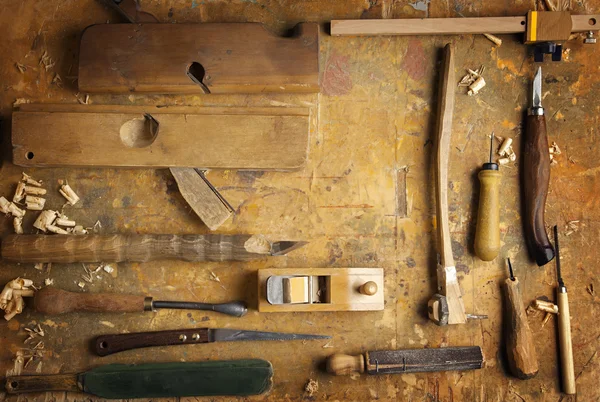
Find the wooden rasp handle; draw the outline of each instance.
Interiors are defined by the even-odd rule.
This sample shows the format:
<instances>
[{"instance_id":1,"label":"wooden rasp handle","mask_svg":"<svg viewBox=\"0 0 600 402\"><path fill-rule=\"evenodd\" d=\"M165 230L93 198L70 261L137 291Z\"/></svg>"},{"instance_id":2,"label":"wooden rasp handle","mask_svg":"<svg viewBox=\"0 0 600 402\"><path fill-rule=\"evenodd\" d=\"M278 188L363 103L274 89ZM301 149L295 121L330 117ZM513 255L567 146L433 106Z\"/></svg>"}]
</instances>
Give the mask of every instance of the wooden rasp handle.
<instances>
[{"instance_id":1,"label":"wooden rasp handle","mask_svg":"<svg viewBox=\"0 0 600 402\"><path fill-rule=\"evenodd\" d=\"M533 335L528 324L527 315L523 304L521 291L519 282L517 278L512 281L509 277L505 282L504 286L506 302L506 322L504 325L506 336L506 348L508 357L509 367L512 374L518 378L525 379L531 378L538 373L538 364Z\"/></svg>"},{"instance_id":2,"label":"wooden rasp handle","mask_svg":"<svg viewBox=\"0 0 600 402\"><path fill-rule=\"evenodd\" d=\"M147 347L206 343L210 342L209 335L209 330L205 328L189 329L133 333L102 335L96 338L94 345L94 351L100 356L106 356L115 353L128 350Z\"/></svg>"},{"instance_id":3,"label":"wooden rasp handle","mask_svg":"<svg viewBox=\"0 0 600 402\"><path fill-rule=\"evenodd\" d=\"M523 217L524 231L529 253L539 266L545 265L554 258L554 249L549 241L545 226L544 215L547 194L549 185L550 167L549 149L546 131L545 116L529 115L527 121L523 152L522 187L524 198L525 216Z\"/></svg>"},{"instance_id":4,"label":"wooden rasp handle","mask_svg":"<svg viewBox=\"0 0 600 402\"><path fill-rule=\"evenodd\" d=\"M9 394L29 392L56 391L63 391L82 392L78 379L78 374L60 374L58 375L37 375L33 376L29 375L25 376L15 376L6 378L5 388Z\"/></svg>"},{"instance_id":5,"label":"wooden rasp handle","mask_svg":"<svg viewBox=\"0 0 600 402\"><path fill-rule=\"evenodd\" d=\"M144 296L127 295L104 293L88 294L90 293L74 293L51 287L46 287L35 293L33 303L36 311L46 314L61 314L75 311L88 312L140 312L144 311Z\"/></svg>"},{"instance_id":6,"label":"wooden rasp handle","mask_svg":"<svg viewBox=\"0 0 600 402\"><path fill-rule=\"evenodd\" d=\"M259 252L249 252L244 245L251 235L116 235L84 235L80 236L58 235L10 235L2 239L1 253L4 260L25 263L51 262L56 263L97 262L145 262L155 260L213 261L222 261L233 260L244 261L259 258L270 253L269 246Z\"/></svg>"}]
</instances>

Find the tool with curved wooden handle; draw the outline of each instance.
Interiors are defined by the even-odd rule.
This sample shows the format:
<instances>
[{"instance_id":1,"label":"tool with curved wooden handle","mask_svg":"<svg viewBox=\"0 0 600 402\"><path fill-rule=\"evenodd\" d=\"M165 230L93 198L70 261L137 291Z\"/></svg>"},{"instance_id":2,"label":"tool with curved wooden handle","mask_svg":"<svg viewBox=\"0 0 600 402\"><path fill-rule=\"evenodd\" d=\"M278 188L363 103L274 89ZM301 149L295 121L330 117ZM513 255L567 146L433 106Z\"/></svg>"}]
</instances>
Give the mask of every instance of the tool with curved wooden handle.
<instances>
[{"instance_id":1,"label":"tool with curved wooden handle","mask_svg":"<svg viewBox=\"0 0 600 402\"><path fill-rule=\"evenodd\" d=\"M170 234L152 235L83 235L79 236L57 235L9 235L2 239L1 252L3 259L22 263L58 263L93 262L144 262L156 260L180 260L193 262L206 261L246 261L267 256L282 255L305 244L301 242L286 241L270 242L260 236L244 235L219 235L215 234L199 235L174 235Z\"/></svg>"},{"instance_id":2,"label":"tool with curved wooden handle","mask_svg":"<svg viewBox=\"0 0 600 402\"><path fill-rule=\"evenodd\" d=\"M522 379L526 379L534 377L538 372L538 364L533 335L528 324L527 315L523 303L521 291L519 282L517 278L506 278L504 285L506 304L506 315L507 321L504 326L506 335L506 346L510 371L516 377Z\"/></svg>"},{"instance_id":3,"label":"tool with curved wooden handle","mask_svg":"<svg viewBox=\"0 0 600 402\"><path fill-rule=\"evenodd\" d=\"M46 314L61 314L71 312L107 312L112 313L135 312L152 311L159 308L186 309L213 311L238 317L245 315L247 311L245 303L237 301L219 304L165 301L154 301L151 297L105 293L99 293L95 294L70 292L52 287L46 287L35 293L33 303L36 311Z\"/></svg>"}]
</instances>

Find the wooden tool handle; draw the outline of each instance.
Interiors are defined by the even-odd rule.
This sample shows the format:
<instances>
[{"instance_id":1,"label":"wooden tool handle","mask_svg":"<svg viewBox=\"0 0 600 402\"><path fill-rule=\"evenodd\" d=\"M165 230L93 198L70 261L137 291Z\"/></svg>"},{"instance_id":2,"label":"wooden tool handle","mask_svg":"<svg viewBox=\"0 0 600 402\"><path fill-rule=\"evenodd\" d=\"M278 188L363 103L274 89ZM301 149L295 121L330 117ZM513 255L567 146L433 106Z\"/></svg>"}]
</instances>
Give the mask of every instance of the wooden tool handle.
<instances>
[{"instance_id":1,"label":"wooden tool handle","mask_svg":"<svg viewBox=\"0 0 600 402\"><path fill-rule=\"evenodd\" d=\"M78 384L78 374L63 374L61 375L25 376L15 376L6 378L5 388L8 393L12 394L30 392L53 391L67 391L80 392L82 391Z\"/></svg>"},{"instance_id":2,"label":"wooden tool handle","mask_svg":"<svg viewBox=\"0 0 600 402\"><path fill-rule=\"evenodd\" d=\"M34 307L36 311L46 314L59 314L76 311L89 312L139 312L144 311L144 296L126 295L104 293L94 294L69 292L56 288L50 287L46 287L38 291L34 296Z\"/></svg>"},{"instance_id":3,"label":"wooden tool handle","mask_svg":"<svg viewBox=\"0 0 600 402\"><path fill-rule=\"evenodd\" d=\"M102 335L96 338L94 349L99 356L105 356L122 351L155 346L163 346L205 343L212 342L209 338L209 330L206 328L189 329L162 331L134 333Z\"/></svg>"},{"instance_id":4,"label":"wooden tool handle","mask_svg":"<svg viewBox=\"0 0 600 402\"><path fill-rule=\"evenodd\" d=\"M499 191L501 176L500 172L496 170L481 170L478 175L481 184L478 213L476 232L474 247L476 255L483 261L491 261L498 255L500 248L500 231L499 227L500 221L500 214Z\"/></svg>"},{"instance_id":5,"label":"wooden tool handle","mask_svg":"<svg viewBox=\"0 0 600 402\"><path fill-rule=\"evenodd\" d=\"M572 344L569 307L567 293L559 291L557 295L558 315L559 342L560 346L561 369L562 377L563 391L567 394L576 394L576 388Z\"/></svg>"},{"instance_id":6,"label":"wooden tool handle","mask_svg":"<svg viewBox=\"0 0 600 402\"><path fill-rule=\"evenodd\" d=\"M524 198L525 215L523 217L525 236L530 255L540 267L554 259L554 249L549 241L545 226L544 213L549 184L550 170L550 163L548 142L546 132L545 116L532 115L527 117L527 121L523 152L522 187Z\"/></svg>"},{"instance_id":7,"label":"wooden tool handle","mask_svg":"<svg viewBox=\"0 0 600 402\"><path fill-rule=\"evenodd\" d=\"M365 366L365 358L362 354L353 356L344 354L334 354L327 359L326 366L327 371L335 375L349 375L355 373L363 373Z\"/></svg>"},{"instance_id":8,"label":"wooden tool handle","mask_svg":"<svg viewBox=\"0 0 600 402\"><path fill-rule=\"evenodd\" d=\"M506 344L509 366L511 373L518 378L523 379L533 378L538 372L538 364L533 335L528 324L527 316L523 304L519 281L516 277L513 281L509 277L505 282L506 312L506 322L504 326L506 334Z\"/></svg>"},{"instance_id":9,"label":"wooden tool handle","mask_svg":"<svg viewBox=\"0 0 600 402\"><path fill-rule=\"evenodd\" d=\"M248 251L245 247L245 243L252 236L246 235L86 235L78 236L56 235L10 235L2 240L2 259L22 263L52 262L57 263L98 262L145 262L155 260L214 261L222 261L233 260L244 261L254 259L270 253L268 249L261 253Z\"/></svg>"}]
</instances>

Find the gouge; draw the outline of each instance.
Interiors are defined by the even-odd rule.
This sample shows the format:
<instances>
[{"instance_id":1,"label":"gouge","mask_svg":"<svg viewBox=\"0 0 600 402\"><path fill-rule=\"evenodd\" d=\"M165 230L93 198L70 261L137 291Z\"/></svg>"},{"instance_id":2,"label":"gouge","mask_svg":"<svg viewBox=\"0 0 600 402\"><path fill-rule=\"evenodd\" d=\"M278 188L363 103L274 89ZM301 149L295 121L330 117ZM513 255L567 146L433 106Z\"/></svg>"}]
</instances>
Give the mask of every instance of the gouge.
<instances>
[{"instance_id":1,"label":"gouge","mask_svg":"<svg viewBox=\"0 0 600 402\"><path fill-rule=\"evenodd\" d=\"M576 393L576 388L572 344L569 306L567 290L562 277L559 249L558 228L554 225L554 232L556 252L556 262L557 280L558 284L557 289L558 321L559 350L560 354L563 392L571 395Z\"/></svg>"},{"instance_id":2,"label":"gouge","mask_svg":"<svg viewBox=\"0 0 600 402\"><path fill-rule=\"evenodd\" d=\"M544 212L549 183L550 171L550 163L548 141L546 131L546 124L542 102L542 71L540 66L533 81L532 106L529 110L527 118L523 152L523 168L521 174L522 191L524 196L524 210L525 214L523 217L524 233L530 256L534 259L539 266L545 265L554 258L554 251L545 229Z\"/></svg>"},{"instance_id":3,"label":"gouge","mask_svg":"<svg viewBox=\"0 0 600 402\"><path fill-rule=\"evenodd\" d=\"M2 239L1 252L3 260L24 263L50 262L55 263L96 262L144 262L156 260L213 261L246 261L269 256L283 255L306 244L306 242L284 241L271 242L258 235L218 235L214 234L202 235L116 235L9 235Z\"/></svg>"},{"instance_id":4,"label":"gouge","mask_svg":"<svg viewBox=\"0 0 600 402\"><path fill-rule=\"evenodd\" d=\"M273 368L268 361L257 359L242 360L193 362L152 363L136 365L132 364L113 364L97 367L89 371L77 374L40 375L7 377L5 387L9 394L48 391L63 391L82 392L107 399L158 398L194 396L236 396L257 395L266 392L272 385Z\"/></svg>"},{"instance_id":5,"label":"gouge","mask_svg":"<svg viewBox=\"0 0 600 402\"><path fill-rule=\"evenodd\" d=\"M512 374L518 378L523 379L533 378L538 372L538 362L532 333L528 324L528 321L522 298L520 284L518 280L514 275L510 259L508 259L508 264L510 277L505 280L504 287L506 306L506 321L504 325L506 337L506 345L509 367Z\"/></svg>"},{"instance_id":6,"label":"gouge","mask_svg":"<svg viewBox=\"0 0 600 402\"><path fill-rule=\"evenodd\" d=\"M197 328L199 329L188 329L118 334L113 334L103 335L96 338L94 344L94 351L100 356L105 356L123 351L141 348L157 346L182 345L217 342L236 341L270 341L303 340L330 339L331 336L304 334L252 331L219 328L221 329Z\"/></svg>"},{"instance_id":7,"label":"gouge","mask_svg":"<svg viewBox=\"0 0 600 402\"><path fill-rule=\"evenodd\" d=\"M490 146L490 158L488 163L484 163L481 170L478 175L480 182L480 195L474 248L477 256L484 261L491 261L498 255L500 248L500 244L499 213L500 209L499 196L499 188L501 177L499 170L498 164L492 162L494 136L492 132Z\"/></svg>"},{"instance_id":8,"label":"gouge","mask_svg":"<svg viewBox=\"0 0 600 402\"><path fill-rule=\"evenodd\" d=\"M45 287L35 293L33 302L35 311L46 314L61 314L71 312L107 312L112 313L154 311L161 308L174 309L184 309L212 311L238 317L245 315L247 311L246 304L240 301L218 304L170 301L154 301L151 297L103 293L92 294L88 293L74 293L52 287Z\"/></svg>"}]
</instances>

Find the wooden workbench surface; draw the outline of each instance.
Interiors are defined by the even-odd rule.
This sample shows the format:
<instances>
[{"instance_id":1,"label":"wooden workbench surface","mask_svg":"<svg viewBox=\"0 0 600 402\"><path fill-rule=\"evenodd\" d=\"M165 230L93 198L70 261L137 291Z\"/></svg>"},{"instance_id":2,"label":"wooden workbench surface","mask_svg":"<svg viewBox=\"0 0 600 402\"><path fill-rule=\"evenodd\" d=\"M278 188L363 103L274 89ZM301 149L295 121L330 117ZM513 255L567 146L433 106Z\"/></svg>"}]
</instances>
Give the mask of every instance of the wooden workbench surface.
<instances>
[{"instance_id":1,"label":"wooden workbench surface","mask_svg":"<svg viewBox=\"0 0 600 402\"><path fill-rule=\"evenodd\" d=\"M311 122L308 161L304 168L292 173L213 171L207 177L236 209L236 216L218 230L223 233L262 233L274 239L307 240L310 244L287 255L248 263L210 263L158 262L116 265L112 276L104 272L80 290L82 265L55 265L47 275L27 265L1 263L0 284L21 275L38 283L52 277L56 286L72 291L110 291L152 295L156 298L218 302L242 298L252 307L246 318L234 318L210 313L161 310L157 313L42 316L27 310L8 323L0 322L0 376L13 366L12 360L26 337L24 327L38 322L46 332L42 374L76 372L111 362L192 361L259 357L272 361L275 373L272 392L249 400L572 401L576 399L560 395L554 318L542 327L542 314L529 316L540 362L539 376L526 382L508 377L501 345L501 284L507 274L501 257L488 264L474 258L473 249L478 186L476 174L487 157L488 134L514 137L516 153L520 156L521 124L535 67L530 52L517 36L503 36L504 42L498 49L483 36L333 38L324 33L320 42L321 94L283 95L127 96L90 95L92 104L214 105L311 107ZM600 52L597 45L585 45L578 39L567 42L563 61L543 63L543 88L550 143L557 142L563 151L552 168L545 222L561 227L563 274L569 288L578 401L600 400L599 317L598 272L600 222L598 136ZM123 20L99 1L34 1L4 0L0 12L0 103L3 139L3 162L0 174L0 195L11 197L23 169L10 164L9 130L13 101L77 103L76 85L78 41L85 26ZM49 191L47 208L60 208L63 202L57 191L57 179L66 179L83 200L74 207L65 207L65 214L90 227L99 219L102 233L204 233L208 231L182 199L168 170L130 169L27 169L26 173L44 181ZM523 15L535 6L533 1L512 2L417 1L367 0L305 2L258 0L254 1L142 0L143 7L163 22L262 22L279 34L299 22L351 18L445 17ZM484 65L487 85L478 96L467 97L465 88L457 88L450 162L450 225L454 255L468 313L489 315L489 319L441 328L428 321L424 307L435 289L435 233L432 146L439 50L450 40L456 45L456 74ZM256 270L263 267L384 267L386 310L375 312L260 314L256 311ZM366 350L481 345L487 361L481 371L381 376L333 377L322 370L322 361L333 352L356 354ZM99 358L88 351L91 338L102 333L171 329L197 326L327 334L334 336L328 341L243 343L237 342L140 350ZM521 229L517 166L502 167L501 256L511 257L527 302L538 296L554 297L555 275L553 262L540 269L528 259ZM11 401L89 400L85 395L59 393L5 398ZM569 1L575 13L600 12L600 1ZM311 397L303 388L310 378L318 381L318 389ZM12 232L11 218L0 219L3 234ZM32 232L32 213L25 218L26 232ZM39 64L41 56L50 56L49 69ZM569 221L579 221L569 235L565 227ZM23 372L35 374L37 361ZM62 84L51 81L59 74ZM21 73L15 63L26 66Z\"/></svg>"}]
</instances>

